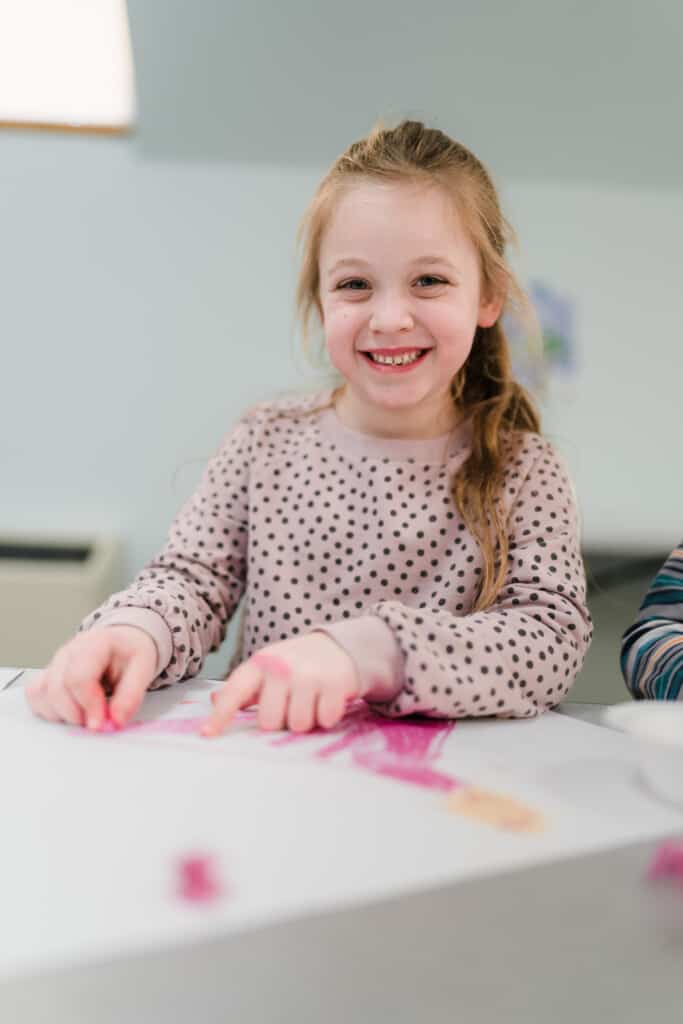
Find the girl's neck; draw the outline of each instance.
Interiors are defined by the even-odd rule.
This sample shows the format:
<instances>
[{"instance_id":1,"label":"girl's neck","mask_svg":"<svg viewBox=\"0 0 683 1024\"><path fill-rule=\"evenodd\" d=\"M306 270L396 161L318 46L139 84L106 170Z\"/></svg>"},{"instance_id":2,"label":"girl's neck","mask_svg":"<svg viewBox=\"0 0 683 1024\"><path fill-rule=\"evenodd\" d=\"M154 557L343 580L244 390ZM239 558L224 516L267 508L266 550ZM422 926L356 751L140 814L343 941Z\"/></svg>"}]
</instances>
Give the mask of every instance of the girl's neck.
<instances>
[{"instance_id":1,"label":"girl's neck","mask_svg":"<svg viewBox=\"0 0 683 1024\"><path fill-rule=\"evenodd\" d=\"M448 395L445 401L418 406L408 410L403 408L393 409L380 408L360 402L347 388L343 387L334 393L333 402L339 421L352 430L378 438L404 440L427 440L437 438L449 433L462 421L462 416Z\"/></svg>"}]
</instances>

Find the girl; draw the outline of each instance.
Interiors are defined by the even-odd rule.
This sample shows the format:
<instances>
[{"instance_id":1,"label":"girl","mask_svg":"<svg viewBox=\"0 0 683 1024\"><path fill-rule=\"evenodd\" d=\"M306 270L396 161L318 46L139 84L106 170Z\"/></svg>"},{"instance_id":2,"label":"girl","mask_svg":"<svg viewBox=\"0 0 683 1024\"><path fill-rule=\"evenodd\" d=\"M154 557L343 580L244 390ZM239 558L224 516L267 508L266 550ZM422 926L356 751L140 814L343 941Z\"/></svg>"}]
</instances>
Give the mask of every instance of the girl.
<instances>
[{"instance_id":1,"label":"girl","mask_svg":"<svg viewBox=\"0 0 683 1024\"><path fill-rule=\"evenodd\" d=\"M683 698L683 542L672 553L655 578L643 601L635 623L624 634L621 653L621 668L628 687L636 698L675 700Z\"/></svg>"},{"instance_id":2,"label":"girl","mask_svg":"<svg viewBox=\"0 0 683 1024\"><path fill-rule=\"evenodd\" d=\"M560 702L578 672L591 636L572 487L556 452L538 435L539 419L523 389L512 379L501 313L521 294L504 256L508 229L486 169L463 145L414 121L391 129L378 129L343 153L323 180L305 216L298 302L305 332L314 314L322 324L327 352L341 379L339 388L305 399L266 403L245 414L208 464L201 486L175 519L164 549L130 586L93 613L28 688L28 703L42 717L100 729L107 714L120 726L132 719L147 689L197 675L208 652L218 649L240 597L245 594L244 659L217 693L204 735L220 734L238 709L256 703L261 728L305 731L338 723L349 700L360 696L387 715L530 717Z\"/></svg>"}]
</instances>

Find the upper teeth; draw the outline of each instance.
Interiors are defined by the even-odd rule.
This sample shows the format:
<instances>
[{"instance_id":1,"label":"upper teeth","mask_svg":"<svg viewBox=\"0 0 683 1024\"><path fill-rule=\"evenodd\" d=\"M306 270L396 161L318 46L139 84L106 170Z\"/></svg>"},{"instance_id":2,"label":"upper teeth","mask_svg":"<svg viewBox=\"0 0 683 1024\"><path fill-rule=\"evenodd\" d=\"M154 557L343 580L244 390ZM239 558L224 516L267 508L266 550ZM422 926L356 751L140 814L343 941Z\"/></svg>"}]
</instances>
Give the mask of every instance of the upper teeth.
<instances>
[{"instance_id":1,"label":"upper teeth","mask_svg":"<svg viewBox=\"0 0 683 1024\"><path fill-rule=\"evenodd\" d=\"M369 354L374 361L380 363L390 365L403 365L414 361L420 356L421 352L419 350L414 352L401 355L393 356L381 355L370 352Z\"/></svg>"}]
</instances>

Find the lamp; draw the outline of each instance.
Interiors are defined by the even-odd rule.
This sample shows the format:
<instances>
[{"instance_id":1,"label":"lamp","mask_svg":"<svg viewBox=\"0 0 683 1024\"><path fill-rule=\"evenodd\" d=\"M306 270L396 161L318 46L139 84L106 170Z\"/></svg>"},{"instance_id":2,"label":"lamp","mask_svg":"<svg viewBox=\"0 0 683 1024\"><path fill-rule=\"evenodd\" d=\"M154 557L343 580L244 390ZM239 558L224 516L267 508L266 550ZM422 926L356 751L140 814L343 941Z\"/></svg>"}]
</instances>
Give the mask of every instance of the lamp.
<instances>
[{"instance_id":1,"label":"lamp","mask_svg":"<svg viewBox=\"0 0 683 1024\"><path fill-rule=\"evenodd\" d=\"M127 133L135 124L136 106L132 51L125 0L0 0L0 127L112 133Z\"/></svg>"}]
</instances>

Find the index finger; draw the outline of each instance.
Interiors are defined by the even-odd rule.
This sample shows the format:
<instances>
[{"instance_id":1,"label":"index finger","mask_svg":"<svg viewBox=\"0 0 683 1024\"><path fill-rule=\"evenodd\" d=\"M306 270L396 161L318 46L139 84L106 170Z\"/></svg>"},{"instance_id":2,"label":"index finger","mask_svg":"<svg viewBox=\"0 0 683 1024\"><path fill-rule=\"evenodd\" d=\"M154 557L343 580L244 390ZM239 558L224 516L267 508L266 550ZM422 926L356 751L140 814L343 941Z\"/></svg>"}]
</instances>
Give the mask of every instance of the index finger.
<instances>
[{"instance_id":1,"label":"index finger","mask_svg":"<svg viewBox=\"0 0 683 1024\"><path fill-rule=\"evenodd\" d=\"M103 686L103 677L109 662L108 652L97 645L86 652L78 652L69 659L68 670L64 674L64 682L65 688L84 711L86 724L89 729L98 730L106 716L106 698Z\"/></svg>"},{"instance_id":2,"label":"index finger","mask_svg":"<svg viewBox=\"0 0 683 1024\"><path fill-rule=\"evenodd\" d=\"M138 710L149 685L154 677L154 672L144 658L134 657L126 666L117 685L109 704L109 713L116 726L122 727L128 723Z\"/></svg>"},{"instance_id":3,"label":"index finger","mask_svg":"<svg viewBox=\"0 0 683 1024\"><path fill-rule=\"evenodd\" d=\"M201 729L201 734L208 737L217 735L225 729L237 710L255 701L264 680L264 672L251 661L247 661L238 667L226 681L215 699L214 707Z\"/></svg>"}]
</instances>

